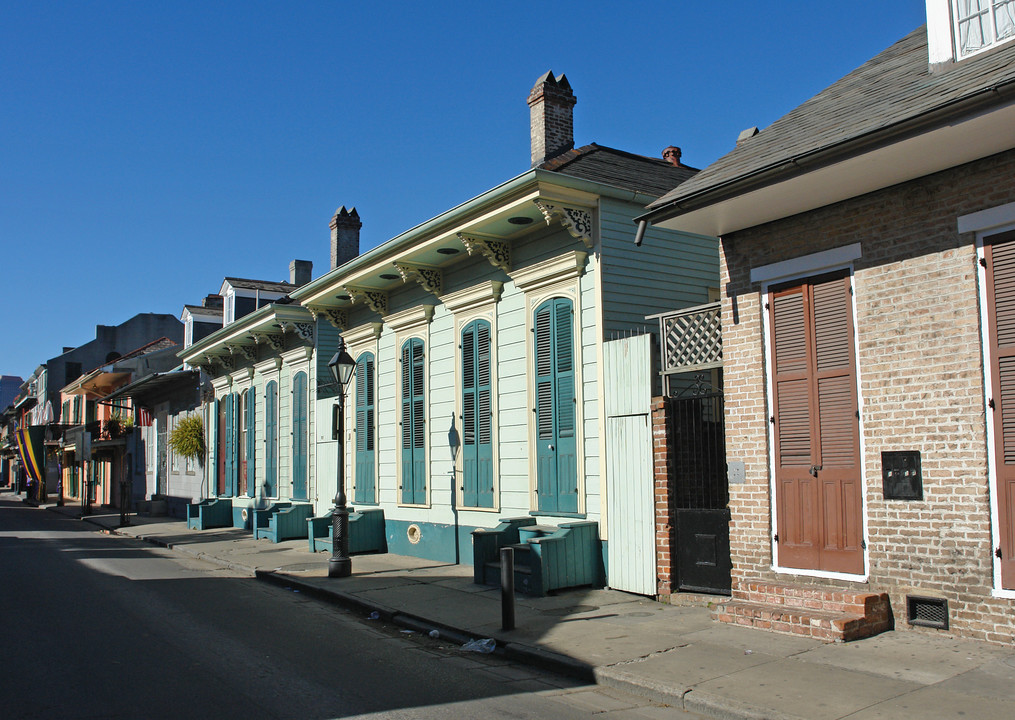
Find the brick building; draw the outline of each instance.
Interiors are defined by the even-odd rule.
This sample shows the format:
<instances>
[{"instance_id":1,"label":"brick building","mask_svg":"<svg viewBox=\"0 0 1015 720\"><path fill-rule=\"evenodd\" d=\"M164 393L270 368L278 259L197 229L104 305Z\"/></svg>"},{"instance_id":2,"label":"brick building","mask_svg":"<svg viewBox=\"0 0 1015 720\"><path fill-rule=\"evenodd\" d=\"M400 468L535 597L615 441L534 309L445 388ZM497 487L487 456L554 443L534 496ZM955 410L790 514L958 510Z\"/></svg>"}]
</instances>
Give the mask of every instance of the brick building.
<instances>
[{"instance_id":1,"label":"brick building","mask_svg":"<svg viewBox=\"0 0 1015 720\"><path fill-rule=\"evenodd\" d=\"M1015 318L1015 161L1015 37L996 13L978 36L955 2L929 0L927 24L765 129L745 131L733 151L652 205L642 222L720 237L727 464L744 472L729 487L733 597L718 613L724 620L837 639L860 637L894 626L1010 643L1015 637L1015 344L1007 329Z\"/></svg>"}]
</instances>

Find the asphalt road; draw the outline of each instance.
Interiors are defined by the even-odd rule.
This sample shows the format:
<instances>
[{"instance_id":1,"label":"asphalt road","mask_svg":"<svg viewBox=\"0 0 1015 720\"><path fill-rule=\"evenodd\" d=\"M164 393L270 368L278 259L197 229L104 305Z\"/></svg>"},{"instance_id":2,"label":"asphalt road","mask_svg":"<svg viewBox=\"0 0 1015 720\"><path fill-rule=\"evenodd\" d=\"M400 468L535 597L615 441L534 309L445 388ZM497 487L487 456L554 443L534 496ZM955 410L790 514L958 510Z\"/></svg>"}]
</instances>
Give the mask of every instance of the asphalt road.
<instances>
[{"instance_id":1,"label":"asphalt road","mask_svg":"<svg viewBox=\"0 0 1015 720\"><path fill-rule=\"evenodd\" d=\"M588 686L499 658L465 652L452 644L385 625L213 565L124 538L103 535L88 524L21 504L14 495L0 492L0 719L33 719L208 718L254 720L258 718L556 718L691 718L695 716L608 689Z\"/></svg>"}]
</instances>

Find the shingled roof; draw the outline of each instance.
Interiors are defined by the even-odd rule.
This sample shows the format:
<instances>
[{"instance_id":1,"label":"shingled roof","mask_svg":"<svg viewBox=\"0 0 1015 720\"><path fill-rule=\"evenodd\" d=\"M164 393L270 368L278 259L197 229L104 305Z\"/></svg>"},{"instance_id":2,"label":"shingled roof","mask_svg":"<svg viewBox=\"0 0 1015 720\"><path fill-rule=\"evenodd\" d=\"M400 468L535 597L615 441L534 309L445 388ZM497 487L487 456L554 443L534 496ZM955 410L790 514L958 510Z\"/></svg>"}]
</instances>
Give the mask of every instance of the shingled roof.
<instances>
[{"instance_id":1,"label":"shingled roof","mask_svg":"<svg viewBox=\"0 0 1015 720\"><path fill-rule=\"evenodd\" d=\"M664 160L630 153L593 143L576 149L572 149L540 164L538 168L582 179L643 193L655 197L661 196L697 173L697 169L682 165L678 167Z\"/></svg>"},{"instance_id":2,"label":"shingled roof","mask_svg":"<svg viewBox=\"0 0 1015 720\"><path fill-rule=\"evenodd\" d=\"M994 94L995 88L1015 81L1015 43L1008 43L964 60L931 68L928 63L927 28L921 27L789 113L650 205L650 209L662 208L718 189L725 185L781 167L787 167L811 155L888 131L976 96Z\"/></svg>"},{"instance_id":3,"label":"shingled roof","mask_svg":"<svg viewBox=\"0 0 1015 720\"><path fill-rule=\"evenodd\" d=\"M281 281L277 282L273 281L264 281L229 277L223 279L230 284L233 288L240 289L263 290L273 292L277 292L286 293L297 288L297 286L287 282Z\"/></svg>"}]
</instances>

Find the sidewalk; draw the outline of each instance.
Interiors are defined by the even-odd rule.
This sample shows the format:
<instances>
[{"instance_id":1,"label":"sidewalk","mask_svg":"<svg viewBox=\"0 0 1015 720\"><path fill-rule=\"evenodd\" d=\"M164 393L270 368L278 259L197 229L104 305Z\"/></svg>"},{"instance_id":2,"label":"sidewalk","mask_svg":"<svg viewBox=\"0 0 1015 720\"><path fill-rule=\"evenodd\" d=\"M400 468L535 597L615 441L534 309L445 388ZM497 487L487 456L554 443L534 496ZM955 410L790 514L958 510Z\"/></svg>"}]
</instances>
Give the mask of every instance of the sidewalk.
<instances>
[{"instance_id":1,"label":"sidewalk","mask_svg":"<svg viewBox=\"0 0 1015 720\"><path fill-rule=\"evenodd\" d=\"M866 720L876 718L1015 718L1015 648L908 632L890 632L854 643L831 644L712 622L705 608L670 606L618 591L593 589L573 590L542 598L516 596L516 630L501 631L500 590L472 584L472 568L389 554L353 556L353 577L329 580L326 554L309 554L306 540L273 544L236 529L193 531L176 519L132 517L130 527L116 528L120 515L98 509L86 520L112 533L133 537L254 575L271 582L424 631L438 629L447 639L492 638L507 656L624 690L697 713L723 718L786 718ZM79 517L80 508L45 506L68 517Z\"/></svg>"}]
</instances>

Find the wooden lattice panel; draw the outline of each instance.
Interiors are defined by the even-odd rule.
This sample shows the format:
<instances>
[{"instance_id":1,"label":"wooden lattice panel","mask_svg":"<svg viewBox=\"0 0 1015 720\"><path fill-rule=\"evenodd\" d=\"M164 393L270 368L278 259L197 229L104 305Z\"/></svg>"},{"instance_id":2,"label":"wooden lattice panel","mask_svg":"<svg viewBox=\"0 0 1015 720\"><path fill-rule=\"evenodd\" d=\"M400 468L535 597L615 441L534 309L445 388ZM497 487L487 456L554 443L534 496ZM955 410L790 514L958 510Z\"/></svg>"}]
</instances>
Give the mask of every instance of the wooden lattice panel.
<instances>
[{"instance_id":1,"label":"wooden lattice panel","mask_svg":"<svg viewBox=\"0 0 1015 720\"><path fill-rule=\"evenodd\" d=\"M715 302L659 316L663 353L663 373L685 372L722 366L722 342L720 318L720 302Z\"/></svg>"}]
</instances>

